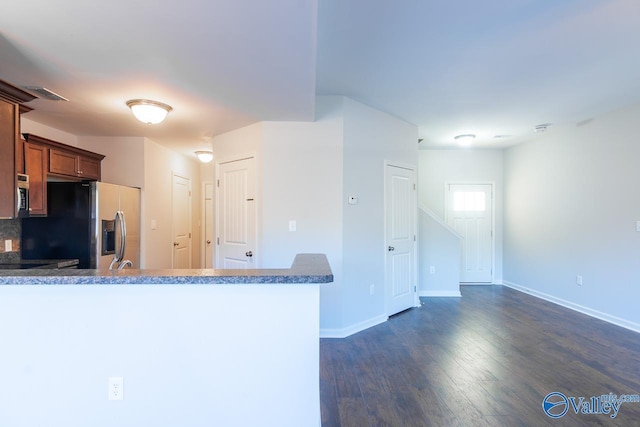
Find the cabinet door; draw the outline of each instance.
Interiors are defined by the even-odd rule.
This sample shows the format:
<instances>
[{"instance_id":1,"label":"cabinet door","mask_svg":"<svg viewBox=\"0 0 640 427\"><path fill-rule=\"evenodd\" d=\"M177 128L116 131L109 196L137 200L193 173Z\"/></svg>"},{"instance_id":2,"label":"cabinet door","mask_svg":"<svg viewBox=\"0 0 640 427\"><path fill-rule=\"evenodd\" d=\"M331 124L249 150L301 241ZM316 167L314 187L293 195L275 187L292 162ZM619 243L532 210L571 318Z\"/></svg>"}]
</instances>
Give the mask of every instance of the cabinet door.
<instances>
[{"instance_id":1,"label":"cabinet door","mask_svg":"<svg viewBox=\"0 0 640 427\"><path fill-rule=\"evenodd\" d=\"M16 105L0 99L0 218L11 218L16 216L16 184L15 151L17 132L18 109Z\"/></svg>"},{"instance_id":2,"label":"cabinet door","mask_svg":"<svg viewBox=\"0 0 640 427\"><path fill-rule=\"evenodd\" d=\"M29 178L29 193L30 215L47 215L47 209L46 175L47 171L47 148L43 146L26 142L25 145L25 171Z\"/></svg>"},{"instance_id":3,"label":"cabinet door","mask_svg":"<svg viewBox=\"0 0 640 427\"><path fill-rule=\"evenodd\" d=\"M100 180L101 174L101 162L98 160L83 156L79 155L78 158L78 172L79 176L83 179L90 180Z\"/></svg>"},{"instance_id":4,"label":"cabinet door","mask_svg":"<svg viewBox=\"0 0 640 427\"><path fill-rule=\"evenodd\" d=\"M49 172L53 174L67 175L70 176L77 177L77 155L73 153L63 151L52 148L49 151Z\"/></svg>"}]
</instances>

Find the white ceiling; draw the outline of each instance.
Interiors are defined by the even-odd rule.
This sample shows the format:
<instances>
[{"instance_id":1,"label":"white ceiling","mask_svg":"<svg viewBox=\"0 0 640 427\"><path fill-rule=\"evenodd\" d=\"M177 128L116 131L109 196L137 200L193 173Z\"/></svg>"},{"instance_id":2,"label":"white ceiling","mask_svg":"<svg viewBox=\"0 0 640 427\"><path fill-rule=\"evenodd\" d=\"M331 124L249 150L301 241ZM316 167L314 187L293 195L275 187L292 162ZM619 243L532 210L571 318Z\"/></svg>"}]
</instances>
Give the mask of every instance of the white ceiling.
<instances>
[{"instance_id":1,"label":"white ceiling","mask_svg":"<svg viewBox=\"0 0 640 427\"><path fill-rule=\"evenodd\" d=\"M108 2L89 2L85 0L20 0L0 12L0 78L17 85L42 85L67 98L71 102L34 101L28 118L77 135L145 136L188 154L207 145L206 138L261 120L312 120L315 94L345 95L418 125L423 147L451 146L455 134L475 133L477 147L503 147L535 138L534 125L552 122L552 127L569 126L616 108L640 102L640 4L635 0L486 0L158 0L115 0ZM136 122L124 103L131 98L149 98L170 104L174 109L162 125L152 126Z\"/></svg>"}]
</instances>

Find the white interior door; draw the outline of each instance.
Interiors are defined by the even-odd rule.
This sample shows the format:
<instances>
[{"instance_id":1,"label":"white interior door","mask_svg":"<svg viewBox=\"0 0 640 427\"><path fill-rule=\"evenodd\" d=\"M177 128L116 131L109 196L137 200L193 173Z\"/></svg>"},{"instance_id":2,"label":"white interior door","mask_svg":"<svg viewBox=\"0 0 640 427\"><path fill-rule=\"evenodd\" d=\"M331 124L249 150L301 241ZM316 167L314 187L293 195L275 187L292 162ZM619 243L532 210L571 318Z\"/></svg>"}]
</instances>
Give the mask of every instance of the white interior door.
<instances>
[{"instance_id":1,"label":"white interior door","mask_svg":"<svg viewBox=\"0 0 640 427\"><path fill-rule=\"evenodd\" d=\"M472 283L492 283L493 251L493 184L448 184L447 198L446 202L447 208L447 223L463 236L463 242L461 266L461 282Z\"/></svg>"},{"instance_id":2,"label":"white interior door","mask_svg":"<svg viewBox=\"0 0 640 427\"><path fill-rule=\"evenodd\" d=\"M176 269L191 268L191 184L190 179L173 173L172 178L172 233L173 237L172 268Z\"/></svg>"},{"instance_id":3,"label":"white interior door","mask_svg":"<svg viewBox=\"0 0 640 427\"><path fill-rule=\"evenodd\" d=\"M218 172L218 198L216 218L218 222L217 255L217 268L255 268L257 256L256 249L257 237L255 187L255 159L252 157L235 161L223 163L216 168Z\"/></svg>"},{"instance_id":4,"label":"white interior door","mask_svg":"<svg viewBox=\"0 0 640 427\"><path fill-rule=\"evenodd\" d=\"M385 173L385 200L386 222L386 283L387 315L391 316L416 304L417 285L416 247L417 229L417 199L415 170L386 164Z\"/></svg>"},{"instance_id":5,"label":"white interior door","mask_svg":"<svg viewBox=\"0 0 640 427\"><path fill-rule=\"evenodd\" d=\"M214 189L213 183L207 181L204 185L204 243L205 247L204 252L204 268L213 268L214 264L213 253L214 244L213 246L215 232L214 227L214 207L213 205Z\"/></svg>"}]
</instances>

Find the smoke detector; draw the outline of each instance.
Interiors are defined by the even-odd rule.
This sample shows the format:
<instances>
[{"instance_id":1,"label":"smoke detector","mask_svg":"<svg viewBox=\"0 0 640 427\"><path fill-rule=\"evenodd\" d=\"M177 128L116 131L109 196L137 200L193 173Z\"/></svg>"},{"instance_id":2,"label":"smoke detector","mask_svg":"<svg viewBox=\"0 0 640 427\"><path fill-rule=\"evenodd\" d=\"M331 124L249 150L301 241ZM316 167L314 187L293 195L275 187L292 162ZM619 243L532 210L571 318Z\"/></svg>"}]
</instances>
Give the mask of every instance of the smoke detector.
<instances>
[{"instance_id":1,"label":"smoke detector","mask_svg":"<svg viewBox=\"0 0 640 427\"><path fill-rule=\"evenodd\" d=\"M541 124L534 127L534 131L537 132L542 133L546 131L547 129L551 124L549 123L543 123L545 124Z\"/></svg>"}]
</instances>

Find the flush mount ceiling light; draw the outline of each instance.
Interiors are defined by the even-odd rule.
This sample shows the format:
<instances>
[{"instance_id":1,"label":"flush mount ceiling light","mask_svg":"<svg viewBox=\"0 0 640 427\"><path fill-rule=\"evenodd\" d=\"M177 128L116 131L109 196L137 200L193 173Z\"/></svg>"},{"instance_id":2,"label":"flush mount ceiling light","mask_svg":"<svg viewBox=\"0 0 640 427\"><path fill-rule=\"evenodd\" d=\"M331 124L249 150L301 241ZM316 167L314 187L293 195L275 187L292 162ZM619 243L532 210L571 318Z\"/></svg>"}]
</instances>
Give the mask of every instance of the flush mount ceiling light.
<instances>
[{"instance_id":1,"label":"flush mount ceiling light","mask_svg":"<svg viewBox=\"0 0 640 427\"><path fill-rule=\"evenodd\" d=\"M453 138L458 142L458 144L462 146L466 146L470 145L473 141L475 139L476 135L472 134L461 134L463 135L458 135Z\"/></svg>"},{"instance_id":2,"label":"flush mount ceiling light","mask_svg":"<svg viewBox=\"0 0 640 427\"><path fill-rule=\"evenodd\" d=\"M213 153L214 152L210 151L200 150L202 151L196 151L195 153L199 160L203 163L210 163L213 159Z\"/></svg>"},{"instance_id":3,"label":"flush mount ceiling light","mask_svg":"<svg viewBox=\"0 0 640 427\"><path fill-rule=\"evenodd\" d=\"M134 99L126 102L126 104L132 111L135 117L140 121L147 124L157 124L162 122L170 111L172 111L172 107L166 104L156 101L141 99Z\"/></svg>"}]
</instances>

